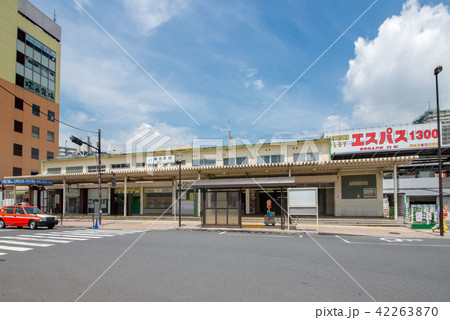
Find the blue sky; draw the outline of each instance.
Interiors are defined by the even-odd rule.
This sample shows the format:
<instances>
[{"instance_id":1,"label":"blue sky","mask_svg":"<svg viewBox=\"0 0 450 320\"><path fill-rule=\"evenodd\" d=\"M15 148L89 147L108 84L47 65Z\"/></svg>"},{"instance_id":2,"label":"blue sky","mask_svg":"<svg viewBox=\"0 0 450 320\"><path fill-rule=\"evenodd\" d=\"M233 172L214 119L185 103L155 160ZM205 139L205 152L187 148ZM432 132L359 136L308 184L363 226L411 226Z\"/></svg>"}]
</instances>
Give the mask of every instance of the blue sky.
<instances>
[{"instance_id":1,"label":"blue sky","mask_svg":"<svg viewBox=\"0 0 450 320\"><path fill-rule=\"evenodd\" d=\"M138 129L149 125L170 137L169 146L192 145L193 139L226 138L229 119L233 138L240 138L255 143L260 139L286 138L290 139L319 138L325 130L409 123L430 106L435 109L434 75L433 70L439 63L445 67L440 76L441 108L450 108L450 26L449 1L399 0L233 1L161 0L30 0L42 11L52 17L54 10L63 31L61 65L61 120L88 130L102 129L105 144L123 144ZM70 134L86 137L86 133L60 126L60 145L64 145ZM373 5L346 33L342 35L371 5Z\"/></svg>"}]
</instances>

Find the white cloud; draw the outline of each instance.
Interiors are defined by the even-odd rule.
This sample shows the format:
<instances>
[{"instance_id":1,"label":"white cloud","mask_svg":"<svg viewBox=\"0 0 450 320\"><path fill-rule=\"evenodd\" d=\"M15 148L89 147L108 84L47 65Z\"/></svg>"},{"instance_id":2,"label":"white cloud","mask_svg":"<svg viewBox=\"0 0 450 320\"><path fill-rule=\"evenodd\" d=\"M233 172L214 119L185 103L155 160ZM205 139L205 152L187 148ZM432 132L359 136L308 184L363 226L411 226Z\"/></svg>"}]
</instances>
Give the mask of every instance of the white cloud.
<instances>
[{"instance_id":1,"label":"white cloud","mask_svg":"<svg viewBox=\"0 0 450 320\"><path fill-rule=\"evenodd\" d=\"M260 90L264 87L264 83L262 79L254 79L255 77L258 73L258 69L254 68L244 68L246 69L242 69L239 71L245 73L245 77L247 77L241 82L243 83L245 88L248 88L253 86L256 90Z\"/></svg>"},{"instance_id":2,"label":"white cloud","mask_svg":"<svg viewBox=\"0 0 450 320\"><path fill-rule=\"evenodd\" d=\"M343 117L339 115L332 115L328 116L323 120L321 130L322 128L322 132L337 130L342 130L347 129L351 127L349 119L345 117Z\"/></svg>"},{"instance_id":3,"label":"white cloud","mask_svg":"<svg viewBox=\"0 0 450 320\"><path fill-rule=\"evenodd\" d=\"M122 2L131 18L139 25L141 30L145 33L157 27L170 20L170 19L188 6L189 1L185 0L168 0L164 1L158 0L126 0Z\"/></svg>"},{"instance_id":4,"label":"white cloud","mask_svg":"<svg viewBox=\"0 0 450 320\"><path fill-rule=\"evenodd\" d=\"M354 103L353 123L368 125L373 124L390 124L410 122L428 107L428 101L435 102L434 81L433 69L438 65L448 66L448 71L440 73L440 81L442 88L449 87L450 71L450 15L447 7L441 4L434 6L420 6L417 0L407 0L404 5L400 15L387 18L379 28L377 37L371 41L359 37L355 43L355 58L349 62L349 68L345 77L345 84L343 88L344 101Z\"/></svg>"}]
</instances>

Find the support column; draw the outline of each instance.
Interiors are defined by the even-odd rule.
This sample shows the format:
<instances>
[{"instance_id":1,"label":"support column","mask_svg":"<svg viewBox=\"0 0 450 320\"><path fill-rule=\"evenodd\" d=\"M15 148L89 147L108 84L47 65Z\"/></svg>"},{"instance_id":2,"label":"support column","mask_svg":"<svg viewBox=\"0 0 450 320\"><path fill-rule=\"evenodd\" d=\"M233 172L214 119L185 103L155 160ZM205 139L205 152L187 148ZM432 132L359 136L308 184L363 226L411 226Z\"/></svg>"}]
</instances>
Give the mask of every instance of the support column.
<instances>
[{"instance_id":1,"label":"support column","mask_svg":"<svg viewBox=\"0 0 450 320\"><path fill-rule=\"evenodd\" d=\"M394 197L394 219L397 220L398 218L398 201L397 188L398 190L397 183L397 165L394 165L393 179Z\"/></svg>"},{"instance_id":2,"label":"support column","mask_svg":"<svg viewBox=\"0 0 450 320\"><path fill-rule=\"evenodd\" d=\"M112 201L111 192L111 184L109 184L108 187L108 214L111 215L111 199Z\"/></svg>"},{"instance_id":3,"label":"support column","mask_svg":"<svg viewBox=\"0 0 450 320\"><path fill-rule=\"evenodd\" d=\"M124 178L124 217L128 216L127 215L127 175L125 175Z\"/></svg>"},{"instance_id":4,"label":"support column","mask_svg":"<svg viewBox=\"0 0 450 320\"><path fill-rule=\"evenodd\" d=\"M62 208L62 214L65 215L66 213L66 181L64 177L63 180L63 195L61 200Z\"/></svg>"},{"instance_id":5,"label":"support column","mask_svg":"<svg viewBox=\"0 0 450 320\"><path fill-rule=\"evenodd\" d=\"M250 191L249 189L245 189L245 214L249 214L250 212Z\"/></svg>"},{"instance_id":6,"label":"support column","mask_svg":"<svg viewBox=\"0 0 450 320\"><path fill-rule=\"evenodd\" d=\"M174 217L174 221L176 221L177 211L178 211L177 200L176 193L177 187L177 183L175 179L173 180L172 195L172 212Z\"/></svg>"},{"instance_id":7,"label":"support column","mask_svg":"<svg viewBox=\"0 0 450 320\"><path fill-rule=\"evenodd\" d=\"M144 207L144 187L142 186L140 186L140 215L144 215L144 211L143 213Z\"/></svg>"},{"instance_id":8,"label":"support column","mask_svg":"<svg viewBox=\"0 0 450 320\"><path fill-rule=\"evenodd\" d=\"M17 196L16 191L16 185L13 186L14 190L13 195L14 193L14 199L13 203L14 205L17 204L16 201ZM29 190L29 196L31 199L31 193Z\"/></svg>"}]
</instances>

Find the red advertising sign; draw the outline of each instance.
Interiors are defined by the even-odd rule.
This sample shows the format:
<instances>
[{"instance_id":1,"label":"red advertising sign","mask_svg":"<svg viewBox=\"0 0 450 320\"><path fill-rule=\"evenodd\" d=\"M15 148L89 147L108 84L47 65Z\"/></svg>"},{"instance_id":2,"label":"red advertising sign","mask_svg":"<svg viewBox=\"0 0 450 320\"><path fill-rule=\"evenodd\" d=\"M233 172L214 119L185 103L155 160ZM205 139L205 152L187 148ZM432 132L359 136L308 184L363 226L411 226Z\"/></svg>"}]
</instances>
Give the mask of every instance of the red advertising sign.
<instances>
[{"instance_id":1,"label":"red advertising sign","mask_svg":"<svg viewBox=\"0 0 450 320\"><path fill-rule=\"evenodd\" d=\"M437 123L427 123L425 124L416 124L384 127L350 130L325 132L323 137L331 139L331 151L336 154L347 153L378 151L401 150L424 148L432 148L437 147L438 143Z\"/></svg>"}]
</instances>

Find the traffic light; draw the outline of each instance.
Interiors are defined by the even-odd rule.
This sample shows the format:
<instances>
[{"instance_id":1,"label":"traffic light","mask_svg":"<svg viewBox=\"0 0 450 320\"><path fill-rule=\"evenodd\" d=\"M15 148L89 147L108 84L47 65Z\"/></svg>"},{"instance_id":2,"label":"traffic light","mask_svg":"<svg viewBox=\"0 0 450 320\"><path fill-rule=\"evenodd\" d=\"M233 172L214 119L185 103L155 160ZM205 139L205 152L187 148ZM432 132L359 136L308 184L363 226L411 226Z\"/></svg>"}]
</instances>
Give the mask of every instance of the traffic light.
<instances>
[{"instance_id":1,"label":"traffic light","mask_svg":"<svg viewBox=\"0 0 450 320\"><path fill-rule=\"evenodd\" d=\"M111 183L112 187L115 187L116 185L116 177L115 173L113 173L113 177L111 179Z\"/></svg>"},{"instance_id":2,"label":"traffic light","mask_svg":"<svg viewBox=\"0 0 450 320\"><path fill-rule=\"evenodd\" d=\"M83 141L80 139L72 135L71 134L70 139L71 141L76 144L80 146L83 144Z\"/></svg>"}]
</instances>

